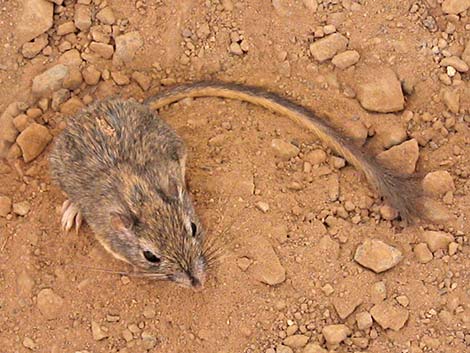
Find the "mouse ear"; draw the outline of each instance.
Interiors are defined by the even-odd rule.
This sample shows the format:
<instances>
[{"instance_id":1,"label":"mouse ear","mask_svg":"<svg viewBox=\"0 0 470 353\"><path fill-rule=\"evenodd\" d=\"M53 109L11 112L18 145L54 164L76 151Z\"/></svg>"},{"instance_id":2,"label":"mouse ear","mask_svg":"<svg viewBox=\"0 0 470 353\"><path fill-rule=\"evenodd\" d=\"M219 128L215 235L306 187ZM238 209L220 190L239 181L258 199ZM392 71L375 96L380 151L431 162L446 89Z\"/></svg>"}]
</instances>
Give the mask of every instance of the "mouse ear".
<instances>
[{"instance_id":1,"label":"mouse ear","mask_svg":"<svg viewBox=\"0 0 470 353\"><path fill-rule=\"evenodd\" d=\"M131 215L124 214L120 212L112 212L111 215L111 225L114 230L120 232L124 232L128 231L135 225L135 221Z\"/></svg>"},{"instance_id":2,"label":"mouse ear","mask_svg":"<svg viewBox=\"0 0 470 353\"><path fill-rule=\"evenodd\" d=\"M183 188L177 179L174 178L169 176L162 188L162 191L167 198L171 200L182 199L183 192Z\"/></svg>"}]
</instances>

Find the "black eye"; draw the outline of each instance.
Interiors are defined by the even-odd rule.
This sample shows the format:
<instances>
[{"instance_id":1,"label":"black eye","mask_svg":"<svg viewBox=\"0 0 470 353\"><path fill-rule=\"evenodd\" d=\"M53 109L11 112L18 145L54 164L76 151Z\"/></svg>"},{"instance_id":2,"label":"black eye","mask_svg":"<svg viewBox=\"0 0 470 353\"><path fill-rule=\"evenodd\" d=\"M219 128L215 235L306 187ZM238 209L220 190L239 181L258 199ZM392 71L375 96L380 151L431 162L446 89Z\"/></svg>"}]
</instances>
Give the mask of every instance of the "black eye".
<instances>
[{"instance_id":1,"label":"black eye","mask_svg":"<svg viewBox=\"0 0 470 353\"><path fill-rule=\"evenodd\" d=\"M143 253L143 254L146 259L147 260L152 263L158 263L160 262L160 258L159 258L150 251L146 250Z\"/></svg>"},{"instance_id":2,"label":"black eye","mask_svg":"<svg viewBox=\"0 0 470 353\"><path fill-rule=\"evenodd\" d=\"M191 224L192 236L195 237L197 233L197 227L195 223L191 222Z\"/></svg>"}]
</instances>

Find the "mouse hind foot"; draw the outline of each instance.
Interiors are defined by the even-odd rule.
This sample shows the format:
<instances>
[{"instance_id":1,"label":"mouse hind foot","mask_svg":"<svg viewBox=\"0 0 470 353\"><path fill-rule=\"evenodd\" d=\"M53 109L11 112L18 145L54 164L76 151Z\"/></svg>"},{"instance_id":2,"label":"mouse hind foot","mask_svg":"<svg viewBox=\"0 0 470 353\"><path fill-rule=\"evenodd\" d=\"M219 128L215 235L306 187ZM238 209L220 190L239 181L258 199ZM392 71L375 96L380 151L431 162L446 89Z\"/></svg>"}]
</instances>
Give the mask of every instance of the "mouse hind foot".
<instances>
[{"instance_id":1,"label":"mouse hind foot","mask_svg":"<svg viewBox=\"0 0 470 353\"><path fill-rule=\"evenodd\" d=\"M73 227L75 227L75 231L77 235L83 220L80 210L69 200L65 200L63 204L61 209L62 215L61 220L62 230L68 233Z\"/></svg>"}]
</instances>

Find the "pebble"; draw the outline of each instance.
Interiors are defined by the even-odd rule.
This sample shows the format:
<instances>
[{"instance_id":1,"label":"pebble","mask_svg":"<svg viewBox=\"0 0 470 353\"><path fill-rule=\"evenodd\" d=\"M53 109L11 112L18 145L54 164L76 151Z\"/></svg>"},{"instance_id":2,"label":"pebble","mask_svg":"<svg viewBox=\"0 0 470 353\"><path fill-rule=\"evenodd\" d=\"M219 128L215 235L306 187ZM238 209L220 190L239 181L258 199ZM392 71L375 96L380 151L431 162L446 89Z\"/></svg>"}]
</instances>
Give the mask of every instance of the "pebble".
<instances>
[{"instance_id":1,"label":"pebble","mask_svg":"<svg viewBox=\"0 0 470 353\"><path fill-rule=\"evenodd\" d=\"M408 297L404 295L399 295L401 296L397 296L396 299L397 302L404 307L408 307L408 306L410 302Z\"/></svg>"},{"instance_id":2,"label":"pebble","mask_svg":"<svg viewBox=\"0 0 470 353\"><path fill-rule=\"evenodd\" d=\"M403 94L401 84L393 70L387 67L380 67L378 68L368 68L367 71L363 70L356 90L357 92L357 97L362 107L370 111L385 113L396 112L404 109L405 103Z\"/></svg>"},{"instance_id":3,"label":"pebble","mask_svg":"<svg viewBox=\"0 0 470 353\"><path fill-rule=\"evenodd\" d=\"M112 9L109 7L105 7L96 14L96 18L101 22L106 25L112 25L115 23L116 19Z\"/></svg>"},{"instance_id":4,"label":"pebble","mask_svg":"<svg viewBox=\"0 0 470 353\"><path fill-rule=\"evenodd\" d=\"M316 0L302 0L302 1L304 5L308 10L312 12L316 12L318 8L318 1Z\"/></svg>"},{"instance_id":5,"label":"pebble","mask_svg":"<svg viewBox=\"0 0 470 353\"><path fill-rule=\"evenodd\" d=\"M273 139L271 142L271 146L275 152L276 155L281 158L285 160L288 160L298 155L300 149L290 143L280 139Z\"/></svg>"},{"instance_id":6,"label":"pebble","mask_svg":"<svg viewBox=\"0 0 470 353\"><path fill-rule=\"evenodd\" d=\"M459 246L458 243L454 242L452 242L449 244L448 251L450 256L452 256L456 254L458 250Z\"/></svg>"},{"instance_id":7,"label":"pebble","mask_svg":"<svg viewBox=\"0 0 470 353\"><path fill-rule=\"evenodd\" d=\"M53 26L53 5L51 2L43 0L22 0L21 6L23 10L15 31L16 37L20 44L31 41L31 40L44 33Z\"/></svg>"},{"instance_id":8,"label":"pebble","mask_svg":"<svg viewBox=\"0 0 470 353\"><path fill-rule=\"evenodd\" d=\"M382 218L389 221L396 219L398 216L398 211L392 207L388 205L385 204L380 207L379 211Z\"/></svg>"},{"instance_id":9,"label":"pebble","mask_svg":"<svg viewBox=\"0 0 470 353\"><path fill-rule=\"evenodd\" d=\"M460 95L456 90L450 89L446 89L443 93L442 97L445 104L447 108L450 111L455 114L458 114L460 109Z\"/></svg>"},{"instance_id":10,"label":"pebble","mask_svg":"<svg viewBox=\"0 0 470 353\"><path fill-rule=\"evenodd\" d=\"M445 67L450 66L454 68L459 72L465 73L465 72L469 71L469 65L464 61L458 57L456 56L450 56L452 57L447 57L443 59L440 61L440 65Z\"/></svg>"},{"instance_id":11,"label":"pebble","mask_svg":"<svg viewBox=\"0 0 470 353\"><path fill-rule=\"evenodd\" d=\"M150 88L152 80L151 76L147 74L147 75L141 72L138 72L136 71L132 73L131 77L142 89L142 90L146 91Z\"/></svg>"},{"instance_id":12,"label":"pebble","mask_svg":"<svg viewBox=\"0 0 470 353\"><path fill-rule=\"evenodd\" d=\"M74 96L75 97L72 97L60 106L60 112L65 115L71 116L78 112L78 111L84 107L84 103L78 97Z\"/></svg>"},{"instance_id":13,"label":"pebble","mask_svg":"<svg viewBox=\"0 0 470 353\"><path fill-rule=\"evenodd\" d=\"M25 348L32 350L36 350L38 348L34 341L30 338L29 337L25 337L22 343Z\"/></svg>"},{"instance_id":14,"label":"pebble","mask_svg":"<svg viewBox=\"0 0 470 353\"><path fill-rule=\"evenodd\" d=\"M317 343L308 343L304 348L301 353L328 353L328 351L322 347Z\"/></svg>"},{"instance_id":15,"label":"pebble","mask_svg":"<svg viewBox=\"0 0 470 353\"><path fill-rule=\"evenodd\" d=\"M118 65L122 63L127 63L131 62L134 58L137 52L143 45L143 41L142 37L138 31L133 31L116 37L115 42L116 47L113 58L113 63Z\"/></svg>"},{"instance_id":16,"label":"pebble","mask_svg":"<svg viewBox=\"0 0 470 353\"><path fill-rule=\"evenodd\" d=\"M0 217L5 217L11 212L12 208L12 200L7 196L0 195Z\"/></svg>"},{"instance_id":17,"label":"pebble","mask_svg":"<svg viewBox=\"0 0 470 353\"><path fill-rule=\"evenodd\" d=\"M92 336L95 341L100 341L108 337L108 334L105 332L103 330L99 324L97 322L93 321L92 320L91 325Z\"/></svg>"},{"instance_id":18,"label":"pebble","mask_svg":"<svg viewBox=\"0 0 470 353\"><path fill-rule=\"evenodd\" d=\"M156 314L156 311L154 307L149 305L146 305L143 311L143 316L148 319L152 319L155 318Z\"/></svg>"},{"instance_id":19,"label":"pebble","mask_svg":"<svg viewBox=\"0 0 470 353\"><path fill-rule=\"evenodd\" d=\"M417 260L420 263L425 264L429 262L433 259L433 255L429 249L426 243L420 243L416 245L415 244L414 250L413 250Z\"/></svg>"},{"instance_id":20,"label":"pebble","mask_svg":"<svg viewBox=\"0 0 470 353\"><path fill-rule=\"evenodd\" d=\"M323 293L327 296L329 296L334 293L335 290L334 289L331 285L327 283L328 284L325 284L322 288Z\"/></svg>"},{"instance_id":21,"label":"pebble","mask_svg":"<svg viewBox=\"0 0 470 353\"><path fill-rule=\"evenodd\" d=\"M145 331L143 331L141 335L143 342L144 349L148 351L154 348L157 344L157 339L154 335L149 332Z\"/></svg>"},{"instance_id":22,"label":"pebble","mask_svg":"<svg viewBox=\"0 0 470 353\"><path fill-rule=\"evenodd\" d=\"M386 287L384 282L380 281L373 284L370 290L371 301L373 304L377 304L383 302L387 297L387 292Z\"/></svg>"},{"instance_id":23,"label":"pebble","mask_svg":"<svg viewBox=\"0 0 470 353\"><path fill-rule=\"evenodd\" d=\"M348 43L348 39L340 33L334 33L323 38L319 39L312 43L311 43L309 48L311 53L315 60L319 61L321 63L332 58L337 54L342 52L346 50Z\"/></svg>"},{"instance_id":24,"label":"pebble","mask_svg":"<svg viewBox=\"0 0 470 353\"><path fill-rule=\"evenodd\" d=\"M450 191L454 191L455 187L453 179L449 172L445 171L434 171L436 172L431 172L426 175L423 179L422 184L424 191L428 194L434 196L442 196Z\"/></svg>"},{"instance_id":25,"label":"pebble","mask_svg":"<svg viewBox=\"0 0 470 353\"><path fill-rule=\"evenodd\" d=\"M48 44L48 38L47 34L43 34L35 38L33 42L28 42L23 45L21 51L23 56L26 58L30 59L34 57L40 53Z\"/></svg>"},{"instance_id":26,"label":"pebble","mask_svg":"<svg viewBox=\"0 0 470 353\"><path fill-rule=\"evenodd\" d=\"M12 207L13 212L18 215L21 216L26 216L29 212L31 208L31 206L29 202L27 201L21 201L23 202L14 203Z\"/></svg>"},{"instance_id":27,"label":"pebble","mask_svg":"<svg viewBox=\"0 0 470 353\"><path fill-rule=\"evenodd\" d=\"M62 24L57 27L57 35L62 36L70 33L74 33L76 30L77 29L73 21L69 21Z\"/></svg>"},{"instance_id":28,"label":"pebble","mask_svg":"<svg viewBox=\"0 0 470 353\"><path fill-rule=\"evenodd\" d=\"M292 349L289 347L285 346L281 344L279 344L276 348L276 353L294 353Z\"/></svg>"},{"instance_id":29,"label":"pebble","mask_svg":"<svg viewBox=\"0 0 470 353\"><path fill-rule=\"evenodd\" d=\"M126 85L130 83L130 79L124 73L120 71L113 71L111 74L111 76L115 83L119 86L121 86Z\"/></svg>"},{"instance_id":30,"label":"pebble","mask_svg":"<svg viewBox=\"0 0 470 353\"><path fill-rule=\"evenodd\" d=\"M49 69L33 78L32 87L32 93L37 96L41 96L42 97L51 95L55 91L61 88L64 80L69 72L69 68L65 65L61 64L57 64Z\"/></svg>"},{"instance_id":31,"label":"pebble","mask_svg":"<svg viewBox=\"0 0 470 353\"><path fill-rule=\"evenodd\" d=\"M461 56L462 60L470 67L470 40L468 40L464 50Z\"/></svg>"},{"instance_id":32,"label":"pebble","mask_svg":"<svg viewBox=\"0 0 470 353\"><path fill-rule=\"evenodd\" d=\"M78 67L70 67L67 75L64 79L63 84L62 84L65 89L69 90L73 90L78 89L83 81L83 78L81 73Z\"/></svg>"},{"instance_id":33,"label":"pebble","mask_svg":"<svg viewBox=\"0 0 470 353\"><path fill-rule=\"evenodd\" d=\"M239 56L243 55L243 51L239 43L235 42L232 42L229 47L230 54L231 53Z\"/></svg>"},{"instance_id":34,"label":"pebble","mask_svg":"<svg viewBox=\"0 0 470 353\"><path fill-rule=\"evenodd\" d=\"M360 330L366 330L372 327L373 322L372 317L369 312L364 311L366 312L361 312L356 314L356 319L357 325Z\"/></svg>"},{"instance_id":35,"label":"pebble","mask_svg":"<svg viewBox=\"0 0 470 353\"><path fill-rule=\"evenodd\" d=\"M283 340L283 344L293 349L299 349L305 346L309 340L309 336L308 336L301 334L297 334L288 337Z\"/></svg>"},{"instance_id":36,"label":"pebble","mask_svg":"<svg viewBox=\"0 0 470 353\"><path fill-rule=\"evenodd\" d=\"M133 340L133 336L132 331L131 333L128 329L124 329L121 334L122 334L122 336L126 342L131 342Z\"/></svg>"},{"instance_id":37,"label":"pebble","mask_svg":"<svg viewBox=\"0 0 470 353\"><path fill-rule=\"evenodd\" d=\"M328 345L333 346L340 344L343 341L352 333L349 327L343 324L338 324L334 325L330 325L323 327L322 332L323 335Z\"/></svg>"},{"instance_id":38,"label":"pebble","mask_svg":"<svg viewBox=\"0 0 470 353\"><path fill-rule=\"evenodd\" d=\"M114 49L112 45L103 43L95 42L91 42L89 48L90 46L90 49L101 57L105 59L111 59L114 53Z\"/></svg>"},{"instance_id":39,"label":"pebble","mask_svg":"<svg viewBox=\"0 0 470 353\"><path fill-rule=\"evenodd\" d=\"M225 11L233 11L234 7L233 2L232 0L221 0L221 4L223 7Z\"/></svg>"},{"instance_id":40,"label":"pebble","mask_svg":"<svg viewBox=\"0 0 470 353\"><path fill-rule=\"evenodd\" d=\"M454 241L454 237L450 234L444 232L438 231L425 231L422 236L423 240L428 246L431 252L435 252L438 250L446 250L450 243Z\"/></svg>"},{"instance_id":41,"label":"pebble","mask_svg":"<svg viewBox=\"0 0 470 353\"><path fill-rule=\"evenodd\" d=\"M363 300L360 298L352 298L348 296L344 296L346 297L338 297L333 300L333 304L336 311L341 319L344 320L351 315L358 306L362 304Z\"/></svg>"},{"instance_id":42,"label":"pebble","mask_svg":"<svg viewBox=\"0 0 470 353\"><path fill-rule=\"evenodd\" d=\"M345 159L344 159L340 157L335 156L331 156L330 161L331 165L336 169L340 169L344 167L345 167L346 163Z\"/></svg>"},{"instance_id":43,"label":"pebble","mask_svg":"<svg viewBox=\"0 0 470 353\"><path fill-rule=\"evenodd\" d=\"M37 305L40 312L49 320L57 318L63 315L63 309L64 301L61 297L54 293L53 289L47 288L40 291L37 296Z\"/></svg>"},{"instance_id":44,"label":"pebble","mask_svg":"<svg viewBox=\"0 0 470 353\"><path fill-rule=\"evenodd\" d=\"M21 149L24 161L27 163L33 160L42 153L42 152L51 141L52 140L52 136L47 128L41 125L36 123L31 123L25 130L21 132L17 139L17 143Z\"/></svg>"},{"instance_id":45,"label":"pebble","mask_svg":"<svg viewBox=\"0 0 470 353\"><path fill-rule=\"evenodd\" d=\"M359 246L356 251L354 256L354 260L363 266L374 271L376 273L380 273L390 269L397 265L403 258L401 251L377 239L367 239L364 243Z\"/></svg>"},{"instance_id":46,"label":"pebble","mask_svg":"<svg viewBox=\"0 0 470 353\"><path fill-rule=\"evenodd\" d=\"M286 272L272 246L267 240L260 236L256 237L253 237L251 246L249 250L251 254L249 257L255 260L248 270L250 274L255 280L273 286L284 282L286 278Z\"/></svg>"},{"instance_id":47,"label":"pebble","mask_svg":"<svg viewBox=\"0 0 470 353\"><path fill-rule=\"evenodd\" d=\"M348 50L334 56L332 60L333 64L340 69L345 69L355 64L359 61L360 57L360 55L357 51L353 50Z\"/></svg>"},{"instance_id":48,"label":"pebble","mask_svg":"<svg viewBox=\"0 0 470 353\"><path fill-rule=\"evenodd\" d=\"M74 66L78 67L82 64L83 60L82 60L80 52L76 49L70 49L72 50L68 50L61 55L58 60L59 63L68 66Z\"/></svg>"},{"instance_id":49,"label":"pebble","mask_svg":"<svg viewBox=\"0 0 470 353\"><path fill-rule=\"evenodd\" d=\"M391 126L386 128L387 129L382 129L378 127L375 138L379 139L382 147L386 149L390 148L403 142L407 139L407 132L406 128L396 125Z\"/></svg>"},{"instance_id":50,"label":"pebble","mask_svg":"<svg viewBox=\"0 0 470 353\"><path fill-rule=\"evenodd\" d=\"M84 5L79 4L75 6L74 22L76 27L80 30L85 32L88 31L91 26L92 22L92 16L90 7L85 5Z\"/></svg>"},{"instance_id":51,"label":"pebble","mask_svg":"<svg viewBox=\"0 0 470 353\"><path fill-rule=\"evenodd\" d=\"M255 205L257 209L258 209L264 213L268 212L269 210L269 204L268 204L265 202L260 201L255 204Z\"/></svg>"},{"instance_id":52,"label":"pebble","mask_svg":"<svg viewBox=\"0 0 470 353\"><path fill-rule=\"evenodd\" d=\"M313 165L318 165L326 161L327 157L327 155L323 150L319 149L316 149L309 152L305 155L305 160Z\"/></svg>"},{"instance_id":53,"label":"pebble","mask_svg":"<svg viewBox=\"0 0 470 353\"><path fill-rule=\"evenodd\" d=\"M242 257L237 259L237 264L240 269L244 272L246 271L253 262L252 260L246 257Z\"/></svg>"},{"instance_id":54,"label":"pebble","mask_svg":"<svg viewBox=\"0 0 470 353\"><path fill-rule=\"evenodd\" d=\"M96 85L99 81L101 76L101 72L96 69L95 66L91 65L82 70L82 75L86 84L92 86Z\"/></svg>"},{"instance_id":55,"label":"pebble","mask_svg":"<svg viewBox=\"0 0 470 353\"><path fill-rule=\"evenodd\" d=\"M407 321L409 317L409 312L405 308L393 306L392 304L385 302L374 305L370 311L373 318L383 329L391 329L394 331L398 331L404 326Z\"/></svg>"},{"instance_id":56,"label":"pebble","mask_svg":"<svg viewBox=\"0 0 470 353\"><path fill-rule=\"evenodd\" d=\"M453 14L455 15L463 12L470 8L470 0L444 0L442 3L442 8L443 12L449 14Z\"/></svg>"},{"instance_id":57,"label":"pebble","mask_svg":"<svg viewBox=\"0 0 470 353\"><path fill-rule=\"evenodd\" d=\"M60 105L69 99L71 95L70 91L67 89L63 88L58 90L52 94L51 107L52 111L59 111L60 107Z\"/></svg>"},{"instance_id":58,"label":"pebble","mask_svg":"<svg viewBox=\"0 0 470 353\"><path fill-rule=\"evenodd\" d=\"M419 148L418 143L416 139L411 139L378 154L377 159L391 169L399 171L406 174L411 174L415 171L417 162L419 157Z\"/></svg>"}]
</instances>

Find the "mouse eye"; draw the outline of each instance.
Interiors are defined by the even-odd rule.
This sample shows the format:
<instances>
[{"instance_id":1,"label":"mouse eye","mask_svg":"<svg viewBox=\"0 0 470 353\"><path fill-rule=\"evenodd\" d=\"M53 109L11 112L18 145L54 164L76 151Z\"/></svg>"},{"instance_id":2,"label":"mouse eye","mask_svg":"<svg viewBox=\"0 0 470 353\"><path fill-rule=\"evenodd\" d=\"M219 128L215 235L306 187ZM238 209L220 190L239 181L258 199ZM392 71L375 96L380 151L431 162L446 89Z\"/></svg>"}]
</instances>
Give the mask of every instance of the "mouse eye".
<instances>
[{"instance_id":1,"label":"mouse eye","mask_svg":"<svg viewBox=\"0 0 470 353\"><path fill-rule=\"evenodd\" d=\"M143 254L146 259L147 260L152 263L157 263L157 265L160 261L160 258L159 258L150 251L146 250L143 253Z\"/></svg>"},{"instance_id":2,"label":"mouse eye","mask_svg":"<svg viewBox=\"0 0 470 353\"><path fill-rule=\"evenodd\" d=\"M191 222L191 226L192 236L195 237L197 233L197 227L195 223Z\"/></svg>"}]
</instances>

